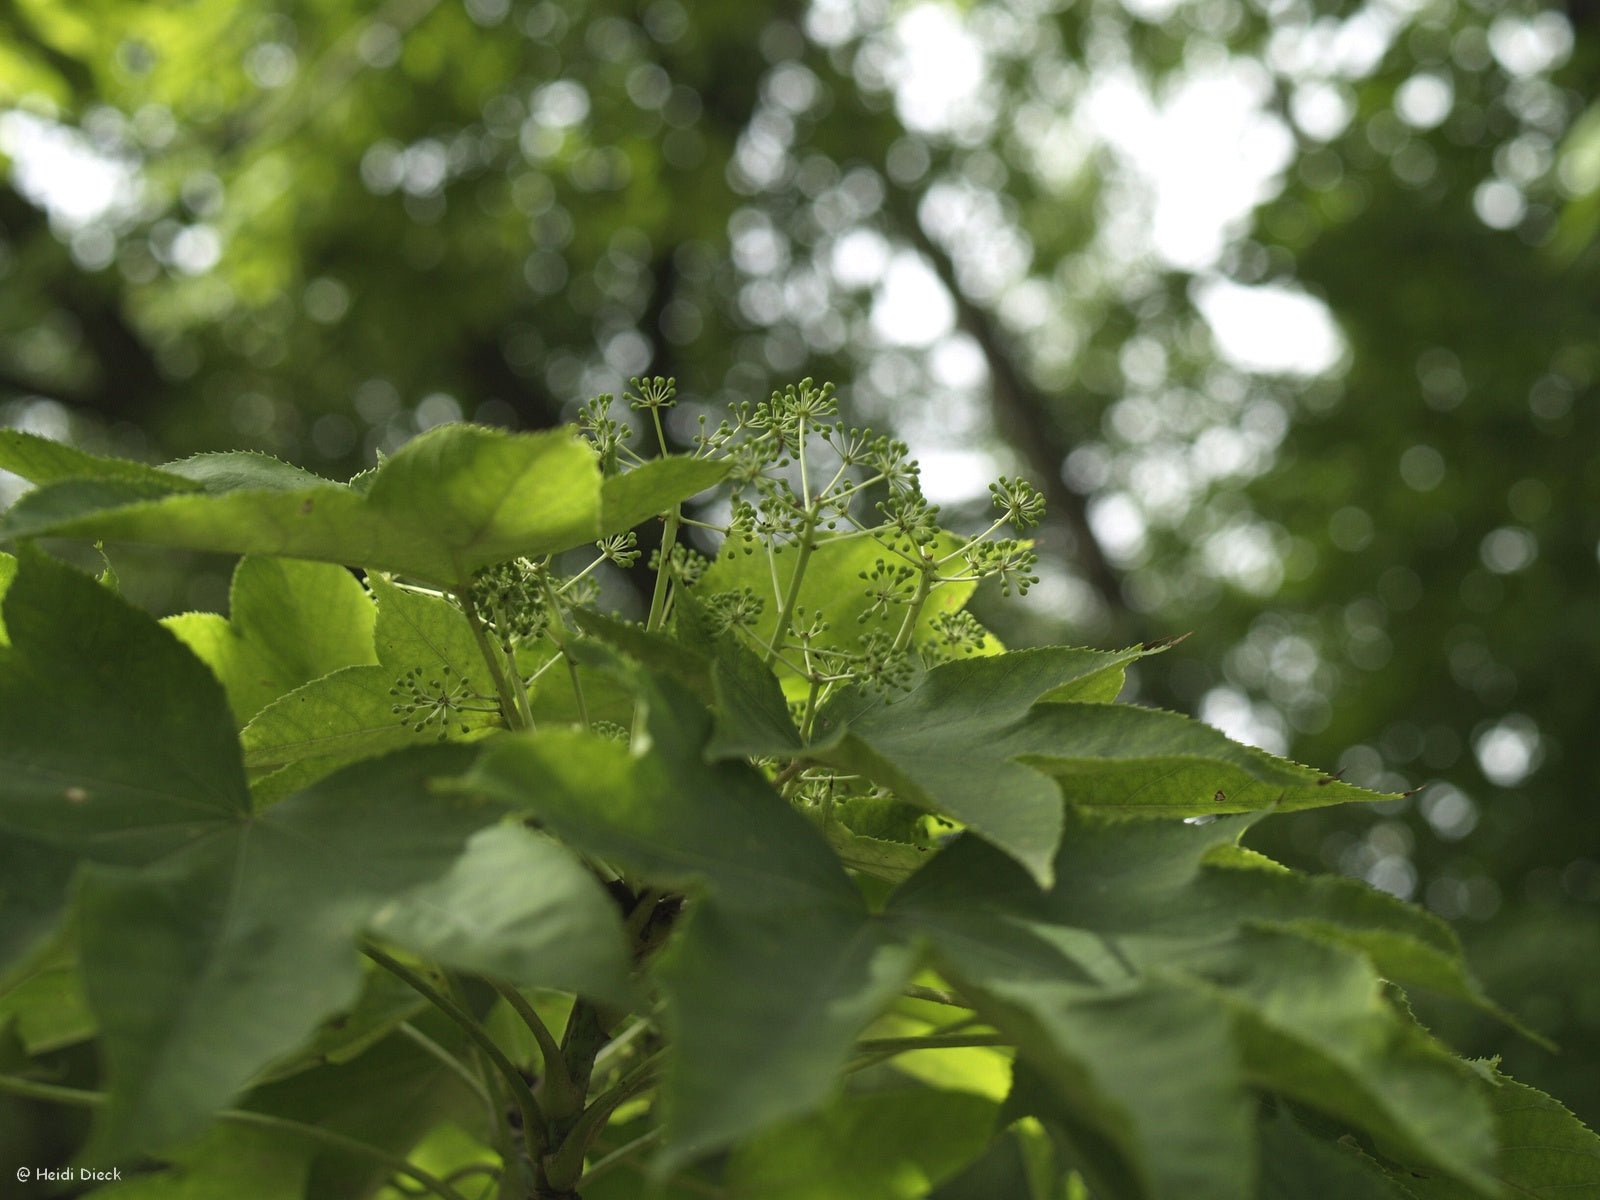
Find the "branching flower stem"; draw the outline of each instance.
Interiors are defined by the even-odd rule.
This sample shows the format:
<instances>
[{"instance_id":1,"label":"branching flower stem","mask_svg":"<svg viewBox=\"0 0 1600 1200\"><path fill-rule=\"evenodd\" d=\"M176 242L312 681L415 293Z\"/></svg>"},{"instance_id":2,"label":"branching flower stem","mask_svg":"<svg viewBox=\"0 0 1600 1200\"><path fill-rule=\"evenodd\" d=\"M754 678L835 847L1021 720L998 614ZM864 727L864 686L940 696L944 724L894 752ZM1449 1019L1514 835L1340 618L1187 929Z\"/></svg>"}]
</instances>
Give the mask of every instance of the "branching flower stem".
<instances>
[{"instance_id":1,"label":"branching flower stem","mask_svg":"<svg viewBox=\"0 0 1600 1200\"><path fill-rule=\"evenodd\" d=\"M382 1163L393 1173L408 1178L442 1200L465 1200L464 1196L444 1180L381 1148L324 1128L265 1113L248 1110L230 1109L216 1114L222 1122L289 1134L320 1143L333 1149ZM83 1107L102 1108L108 1101L107 1093L38 1082L8 1075L0 1075L0 1091L36 1100Z\"/></svg>"},{"instance_id":2,"label":"branching flower stem","mask_svg":"<svg viewBox=\"0 0 1600 1200\"><path fill-rule=\"evenodd\" d=\"M936 567L926 559L919 563L920 570L916 590L909 604L905 615L892 647L891 653L898 654L904 651L909 645L917 623L927 599L937 578Z\"/></svg>"},{"instance_id":3,"label":"branching flower stem","mask_svg":"<svg viewBox=\"0 0 1600 1200\"><path fill-rule=\"evenodd\" d=\"M799 537L798 554L791 579L787 588L772 636L763 659L763 664L770 667L785 644L785 639L790 627L807 566L815 544L814 537L818 516L816 505L807 505Z\"/></svg>"},{"instance_id":4,"label":"branching flower stem","mask_svg":"<svg viewBox=\"0 0 1600 1200\"><path fill-rule=\"evenodd\" d=\"M667 515L660 548L660 563L654 588L646 628L652 631L660 630L665 620L667 595L671 572L669 566L670 553L675 544L681 520L681 506L674 505Z\"/></svg>"},{"instance_id":5,"label":"branching flower stem","mask_svg":"<svg viewBox=\"0 0 1600 1200\"><path fill-rule=\"evenodd\" d=\"M499 650L492 644L485 627L473 604L467 587L463 586L458 590L457 595L475 642L488 669L501 705L502 715L508 727L514 730L532 728L534 723L525 690L519 686L514 689L508 679ZM515 663L511 673L515 675Z\"/></svg>"}]
</instances>

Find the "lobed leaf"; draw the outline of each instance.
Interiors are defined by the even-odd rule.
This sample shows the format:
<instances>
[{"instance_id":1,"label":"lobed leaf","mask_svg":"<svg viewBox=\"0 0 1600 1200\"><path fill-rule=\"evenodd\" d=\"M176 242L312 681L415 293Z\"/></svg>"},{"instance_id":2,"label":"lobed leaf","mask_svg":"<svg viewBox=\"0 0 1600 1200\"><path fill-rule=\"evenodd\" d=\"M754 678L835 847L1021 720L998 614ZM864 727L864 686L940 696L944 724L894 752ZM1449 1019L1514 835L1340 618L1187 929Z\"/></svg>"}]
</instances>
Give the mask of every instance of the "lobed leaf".
<instances>
[{"instance_id":1,"label":"lobed leaf","mask_svg":"<svg viewBox=\"0 0 1600 1200\"><path fill-rule=\"evenodd\" d=\"M443 733L456 738L500 727L500 717L494 712L461 712L445 726L433 722L420 731L393 710L404 698L392 694L400 678L413 668L421 668L421 681L449 687L459 682L481 696L492 697L494 690L463 612L448 600L415 592L373 575L368 581L377 602L374 636L375 664L346 667L302 685L263 708L241 732L246 764L258 777L293 766L292 780L297 787L342 765L408 746L437 742ZM282 794L282 786L271 785L271 795ZM494 701L477 700L478 707L491 707Z\"/></svg>"},{"instance_id":2,"label":"lobed leaf","mask_svg":"<svg viewBox=\"0 0 1600 1200\"><path fill-rule=\"evenodd\" d=\"M668 458L603 482L593 451L565 431L518 434L468 425L449 425L423 433L383 463L362 491L320 479L261 455L202 455L161 472L98 469L94 475L61 475L64 464L0 519L0 537L85 536L130 540L200 550L313 559L388 570L448 587L464 584L477 569L512 557L548 555L623 529L717 481L724 470L717 464Z\"/></svg>"},{"instance_id":3,"label":"lobed leaf","mask_svg":"<svg viewBox=\"0 0 1600 1200\"><path fill-rule=\"evenodd\" d=\"M1138 647L1116 652L1051 648L953 662L934 668L910 692L889 696L852 688L828 704L818 718L817 760L863 773L893 790L899 799L959 820L1024 865L1042 885L1048 885L1060 831L1063 798L1080 808L1182 816L1293 808L1384 798L1228 740L1222 733L1176 714L1101 702L1117 694L1126 665L1162 646Z\"/></svg>"},{"instance_id":4,"label":"lobed leaf","mask_svg":"<svg viewBox=\"0 0 1600 1200\"><path fill-rule=\"evenodd\" d=\"M354 939L383 903L447 872L472 834L497 817L495 810L462 798L443 799L428 789L427 779L459 771L466 761L458 748L444 747L402 753L333 777L248 822L226 822L207 839L141 869L93 865L81 878L78 897L83 985L99 1023L110 1098L95 1131L94 1149L109 1162L135 1149L157 1149L194 1135L265 1066L311 1036L324 1017L355 1002L362 979Z\"/></svg>"},{"instance_id":5,"label":"lobed leaf","mask_svg":"<svg viewBox=\"0 0 1600 1200\"><path fill-rule=\"evenodd\" d=\"M338 565L293 560L245 557L236 566L230 591L230 617L194 611L162 620L216 675L225 688L237 725L244 726L271 701L304 684L348 666L377 664L373 641L376 613L370 597L351 573Z\"/></svg>"},{"instance_id":6,"label":"lobed leaf","mask_svg":"<svg viewBox=\"0 0 1600 1200\"><path fill-rule=\"evenodd\" d=\"M174 636L91 579L26 547L4 601L5 622L14 643L0 655L0 971L40 944L59 924L77 858L138 865L205 838L218 823L244 815L250 806L238 744L226 714L226 699L216 679Z\"/></svg>"},{"instance_id":7,"label":"lobed leaf","mask_svg":"<svg viewBox=\"0 0 1600 1200\"><path fill-rule=\"evenodd\" d=\"M652 885L696 894L686 925L655 967L666 993L673 1054L662 1085L669 1137L660 1165L677 1166L774 1122L813 1109L830 1092L857 1033L900 987L914 966L914 952L888 936L817 831L745 764L708 764L701 753L710 729L704 711L680 686L617 666L631 681L644 706L649 755L577 730L552 730L498 739L486 748L466 784L531 813L566 842Z\"/></svg>"},{"instance_id":8,"label":"lobed leaf","mask_svg":"<svg viewBox=\"0 0 1600 1200\"><path fill-rule=\"evenodd\" d=\"M969 1093L921 1088L843 1096L818 1113L767 1131L741 1145L730 1158L725 1179L733 1194L772 1200L916 1200L979 1154L991 1137L997 1104Z\"/></svg>"},{"instance_id":9,"label":"lobed leaf","mask_svg":"<svg viewBox=\"0 0 1600 1200\"><path fill-rule=\"evenodd\" d=\"M949 663L932 669L907 693L895 695L859 688L847 690L824 707L817 720L813 756L826 763L864 774L891 788L900 800L959 820L1022 863L1042 883L1049 883L1051 862L1061 833L1062 798L1056 785L1033 767L1015 761L1020 747L1037 743L1032 734L1039 722L1049 722L1057 706L1040 705L1045 698L1102 698L1120 691L1124 666L1148 652L1139 646L1115 653L1054 647Z\"/></svg>"},{"instance_id":10,"label":"lobed leaf","mask_svg":"<svg viewBox=\"0 0 1600 1200\"><path fill-rule=\"evenodd\" d=\"M1600 1136L1580 1122L1564 1105L1535 1088L1490 1070L1480 1087L1493 1113L1498 1149L1489 1172L1511 1196L1556 1200L1570 1200L1577 1196L1600 1195ZM1463 1194L1453 1179L1436 1171L1409 1170L1397 1176L1417 1200L1455 1200Z\"/></svg>"},{"instance_id":11,"label":"lobed leaf","mask_svg":"<svg viewBox=\"0 0 1600 1200\"><path fill-rule=\"evenodd\" d=\"M1264 1115L1259 1123L1260 1149L1260 1200L1347 1200L1350 1196L1372 1200L1416 1200L1412 1192L1388 1174L1378 1162L1346 1142L1319 1137L1296 1121L1284 1106L1273 1116Z\"/></svg>"},{"instance_id":12,"label":"lobed leaf","mask_svg":"<svg viewBox=\"0 0 1600 1200\"><path fill-rule=\"evenodd\" d=\"M9 471L35 484L42 485L73 479L123 480L149 483L171 491L198 490L200 484L181 475L129 460L97 455L69 445L20 430L0 429L0 470Z\"/></svg>"},{"instance_id":13,"label":"lobed leaf","mask_svg":"<svg viewBox=\"0 0 1600 1200\"><path fill-rule=\"evenodd\" d=\"M14 644L0 653L0 850L6 861L0 924L5 952L20 958L59 925L69 884L76 877L79 970L104 1057L109 1098L96 1128L93 1157L110 1163L136 1150L160 1150L194 1135L260 1072L305 1042L327 1016L354 1003L363 977L354 940L383 914L396 941L437 946L441 928L453 931L450 952L465 961L496 963L531 980L619 997L628 965L611 900L558 850L529 850L520 832L474 844L472 835L497 821L502 810L473 796L436 793L429 781L462 772L471 751L451 746L402 751L330 777L263 812L251 812L240 751L220 683L169 631L88 578L28 548L4 602ZM510 912L526 916L541 905L548 933L538 963L506 956L506 930L485 919L486 874L509 863L524 874L501 885Z\"/></svg>"},{"instance_id":14,"label":"lobed leaf","mask_svg":"<svg viewBox=\"0 0 1600 1200\"><path fill-rule=\"evenodd\" d=\"M477 831L447 873L386 903L367 926L372 933L429 961L498 978L519 986L552 988L584 994L626 1008L633 1000L629 946L616 907L592 873L569 851L551 839L516 825L498 824Z\"/></svg>"},{"instance_id":15,"label":"lobed leaf","mask_svg":"<svg viewBox=\"0 0 1600 1200\"><path fill-rule=\"evenodd\" d=\"M1222 818L1203 825L1117 819L1073 810L1053 865L1053 887L1041 891L1020 867L980 840L963 836L893 894L886 913L932 945L943 968L986 1017L1017 1039L1022 1056L1053 1085L1056 1116L1111 1196L1250 1195L1244 1167L1207 1167L1198 1125L1211 1110L1230 1114L1227 1137L1240 1163L1250 1162L1250 1132L1239 1097L1177 1098L1182 1079L1119 1092L1124 1078L1096 1058L1136 1028L1142 1041L1124 1052L1136 1063L1146 1052L1178 1064L1185 1055L1207 1055L1171 1072L1265 1087L1389 1139L1401 1155L1445 1169L1471 1187L1483 1187L1493 1140L1489 1116L1467 1069L1388 1001L1374 960L1358 948L1367 933L1393 924L1392 901L1371 904L1354 889L1328 889L1287 871L1240 865L1233 843L1256 816ZM1130 1003L1129 996L1154 1007L1143 1018L1095 1023L1096 1004ZM1409 923L1409 937L1443 955L1437 928L1421 916ZM1320 928L1307 933L1294 923L1312 913ZM1202 1177L1220 1180L1197 1193Z\"/></svg>"}]
</instances>

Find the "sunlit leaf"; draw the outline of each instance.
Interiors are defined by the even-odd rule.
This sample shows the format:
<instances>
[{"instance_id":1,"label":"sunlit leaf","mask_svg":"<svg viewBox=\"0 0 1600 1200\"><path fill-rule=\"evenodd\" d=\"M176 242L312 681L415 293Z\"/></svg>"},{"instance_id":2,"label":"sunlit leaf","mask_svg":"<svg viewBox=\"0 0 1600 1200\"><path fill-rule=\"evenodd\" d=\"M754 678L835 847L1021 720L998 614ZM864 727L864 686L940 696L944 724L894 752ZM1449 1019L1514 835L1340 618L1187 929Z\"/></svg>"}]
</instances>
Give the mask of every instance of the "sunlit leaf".
<instances>
[{"instance_id":1,"label":"sunlit leaf","mask_svg":"<svg viewBox=\"0 0 1600 1200\"><path fill-rule=\"evenodd\" d=\"M332 564L249 557L241 560L235 571L230 594L230 618L212 613L185 613L163 621L216 674L226 690L237 723L242 727L271 701L299 686L344 667L378 662L373 646L375 607L358 580L345 569Z\"/></svg>"},{"instance_id":2,"label":"sunlit leaf","mask_svg":"<svg viewBox=\"0 0 1600 1200\"><path fill-rule=\"evenodd\" d=\"M21 498L0 523L0 537L20 538L49 534L129 540L201 550L313 559L385 569L445 586L463 584L478 568L513 557L556 553L635 523L718 480L721 466L673 458L604 484L591 449L565 431L521 434L453 424L428 431L383 462L364 492L321 480L261 455L200 456L162 472L97 472L94 476L63 475L72 463L56 466L47 484ZM176 486L169 477L178 470L192 475Z\"/></svg>"},{"instance_id":3,"label":"sunlit leaf","mask_svg":"<svg viewBox=\"0 0 1600 1200\"><path fill-rule=\"evenodd\" d=\"M992 1101L963 1092L912 1088L843 1097L813 1116L769 1130L746 1143L731 1157L726 1178L733 1193L771 1200L916 1200L979 1153L989 1140L998 1106Z\"/></svg>"}]
</instances>

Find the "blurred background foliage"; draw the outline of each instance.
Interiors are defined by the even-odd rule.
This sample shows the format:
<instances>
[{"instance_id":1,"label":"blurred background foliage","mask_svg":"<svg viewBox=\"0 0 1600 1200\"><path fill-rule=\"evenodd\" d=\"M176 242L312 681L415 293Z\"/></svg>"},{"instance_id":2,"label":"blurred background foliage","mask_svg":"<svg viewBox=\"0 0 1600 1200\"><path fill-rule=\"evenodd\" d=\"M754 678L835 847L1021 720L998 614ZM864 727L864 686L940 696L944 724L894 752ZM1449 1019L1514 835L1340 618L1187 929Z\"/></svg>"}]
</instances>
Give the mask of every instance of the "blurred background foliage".
<instances>
[{"instance_id":1,"label":"blurred background foliage","mask_svg":"<svg viewBox=\"0 0 1600 1200\"><path fill-rule=\"evenodd\" d=\"M1135 680L1142 700L1198 713L1232 734L1380 788L1424 790L1375 811L1309 813L1269 826L1257 844L1297 866L1345 872L1426 905L1457 924L1493 994L1564 1047L1558 1057L1454 1010L1422 1014L1471 1053L1503 1055L1511 1071L1600 1122L1600 819L1595 815L1600 711L1600 247L1600 33L1592 0L1559 9L1504 0L785 0L761 5L724 0L250 0L14 0L0 17L0 423L158 461L202 449L253 446L342 478L427 427L459 417L523 428L551 426L637 373L676 375L684 398L671 432L686 443L697 416L806 375L837 380L854 419L894 429L923 460L928 491L954 526L979 523L994 474L1026 472L1049 494L1041 584L1026 605L979 604L1008 643L1109 643L1194 631ZM113 548L129 590L158 611L224 606L226 564L182 574Z\"/></svg>"}]
</instances>

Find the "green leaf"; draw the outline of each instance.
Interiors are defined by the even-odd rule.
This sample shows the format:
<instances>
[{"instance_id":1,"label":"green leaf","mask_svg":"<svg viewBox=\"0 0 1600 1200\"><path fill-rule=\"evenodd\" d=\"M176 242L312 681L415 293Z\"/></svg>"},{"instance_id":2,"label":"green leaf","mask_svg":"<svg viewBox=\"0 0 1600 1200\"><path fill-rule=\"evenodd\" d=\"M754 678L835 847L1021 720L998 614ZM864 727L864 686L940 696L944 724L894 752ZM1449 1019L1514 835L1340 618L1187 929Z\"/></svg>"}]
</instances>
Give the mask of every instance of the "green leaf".
<instances>
[{"instance_id":1,"label":"green leaf","mask_svg":"<svg viewBox=\"0 0 1600 1200\"><path fill-rule=\"evenodd\" d=\"M291 765L306 765L293 779L303 785L309 772L324 773L345 764L403 747L476 734L501 725L495 709L494 688L463 612L448 600L415 592L374 576L368 580L377 601L375 640L377 665L350 666L312 681L276 699L261 710L241 734L246 764L258 777ZM460 711L443 725L435 721L417 731L418 714L409 721L393 709L407 700L402 678L414 668L421 670L419 682L446 690L459 687L471 697L472 711Z\"/></svg>"},{"instance_id":2,"label":"green leaf","mask_svg":"<svg viewBox=\"0 0 1600 1200\"><path fill-rule=\"evenodd\" d=\"M669 1131L662 1165L678 1165L774 1122L815 1108L830 1092L855 1036L899 988L915 965L912 952L887 935L816 830L745 764L707 764L702 756L710 720L691 695L669 682L627 671L645 709L645 730L654 752L635 756L626 746L571 729L501 737L488 746L467 783L529 812L566 842L659 887L698 894L685 927L654 965L669 998L667 1019L674 1051L662 1085Z\"/></svg>"},{"instance_id":3,"label":"green leaf","mask_svg":"<svg viewBox=\"0 0 1600 1200\"><path fill-rule=\"evenodd\" d=\"M1254 1102L1236 1055L1228 1012L1211 997L1180 981L1150 976L1117 988L1093 989L1037 978L997 977L990 981L972 980L963 970L962 979L986 1016L1016 1039L1029 1067L1048 1083L1056 1102L1042 1106L1038 1115L1053 1119L1079 1152L1092 1185L1115 1197L1182 1197L1186 1200L1231 1200L1254 1193L1252 1143Z\"/></svg>"},{"instance_id":4,"label":"green leaf","mask_svg":"<svg viewBox=\"0 0 1600 1200\"><path fill-rule=\"evenodd\" d=\"M676 622L679 634L693 645L706 647L711 653L711 693L714 729L706 750L713 761L772 755L793 756L805 746L790 714L788 704L777 676L763 664L757 655L730 633L714 634L700 603L690 593L679 598Z\"/></svg>"},{"instance_id":5,"label":"green leaf","mask_svg":"<svg viewBox=\"0 0 1600 1200\"><path fill-rule=\"evenodd\" d=\"M1194 1133L1173 1127L1207 1108L1195 1099L1151 1109L1137 1092L1123 1098L1092 1070L1093 1057L1121 1037L1111 1025L1089 1038L1084 1024L1085 998L1159 986L1167 1009L1195 1008L1185 1019L1143 1018L1143 1044L1129 1054L1209 1054L1206 1079L1240 1078L1332 1113L1350 1126L1381 1134L1416 1160L1443 1166L1470 1184L1480 1181L1493 1143L1487 1113L1467 1070L1386 998L1384 980L1361 946L1370 931L1399 925L1418 947L1445 956L1447 940L1425 917L1397 921L1392 901L1371 902L1354 886L1333 888L1241 856L1232 844L1256 816L1235 816L1200 825L1120 819L1072 810L1053 865L1054 887L1042 892L1018 866L978 839L963 836L896 892L886 911L932 944L944 968L987 1017L1017 1038L1022 1054L1049 1078L1076 1146L1111 1194L1160 1195L1159 1181L1196 1173L1193 1164L1159 1162L1193 1143ZM1092 1087L1074 1081L1073 1070L1089 1073ZM1297 920L1315 921L1311 932L1297 929ZM1179 1074L1200 1074L1199 1062Z\"/></svg>"},{"instance_id":6,"label":"green leaf","mask_svg":"<svg viewBox=\"0 0 1600 1200\"><path fill-rule=\"evenodd\" d=\"M1011 1200L1056 1200L1057 1192L1041 1193L1036 1185L1022 1137L1017 1128L1013 1128L993 1140L982 1156L929 1194L929 1200L995 1200L1001 1196ZM1030 1141L1039 1143L1041 1155L1049 1155L1036 1129Z\"/></svg>"},{"instance_id":7,"label":"green leaf","mask_svg":"<svg viewBox=\"0 0 1600 1200\"><path fill-rule=\"evenodd\" d=\"M63 937L19 970L12 981L0 989L0 1030L10 1024L28 1054L38 1055L86 1040L95 1033L95 1024L83 995L74 948L69 937Z\"/></svg>"},{"instance_id":8,"label":"green leaf","mask_svg":"<svg viewBox=\"0 0 1600 1200\"><path fill-rule=\"evenodd\" d=\"M459 772L468 759L458 747L406 751L338 774L248 822L219 822L211 837L141 869L95 866L84 872L79 889L83 985L101 1029L110 1098L95 1131L94 1149L107 1160L174 1144L199 1132L212 1112L228 1103L257 1072L310 1037L324 1017L355 1002L362 978L354 938L384 903L448 872L472 834L494 819L496 811L466 798L441 798L428 787L429 779Z\"/></svg>"},{"instance_id":9,"label":"green leaf","mask_svg":"<svg viewBox=\"0 0 1600 1200\"><path fill-rule=\"evenodd\" d=\"M721 466L669 459L603 485L593 451L565 431L521 434L454 424L421 434L382 464L364 492L322 481L259 455L204 456L176 466L218 492L177 494L170 471L104 479L62 478L24 496L0 522L0 537L22 538L46 534L114 538L203 550L315 559L384 569L445 586L463 584L481 567L512 557L551 554L616 531L715 482Z\"/></svg>"},{"instance_id":10,"label":"green leaf","mask_svg":"<svg viewBox=\"0 0 1600 1200\"><path fill-rule=\"evenodd\" d=\"M170 1162L157 1173L133 1175L88 1193L96 1200L214 1200L225 1196L249 1197L253 1200L303 1200L315 1144L280 1131L223 1124L167 1157Z\"/></svg>"},{"instance_id":11,"label":"green leaf","mask_svg":"<svg viewBox=\"0 0 1600 1200\"><path fill-rule=\"evenodd\" d=\"M1232 940L1188 955L1188 968L1222 989L1236 1017L1241 1057L1253 1082L1377 1136L1390 1155L1440 1168L1477 1189L1488 1189L1494 1144L1494 1128L1471 1069L1436 1042L1385 996L1384 982L1366 958L1341 947L1274 930L1246 927Z\"/></svg>"},{"instance_id":12,"label":"green leaf","mask_svg":"<svg viewBox=\"0 0 1600 1200\"><path fill-rule=\"evenodd\" d=\"M27 548L4 600L5 620L14 644L0 653L0 965L24 956L58 925L74 863L79 858L137 865L206 837L220 821L244 816L250 806L243 769L222 689L212 674L167 631L90 578Z\"/></svg>"},{"instance_id":13,"label":"green leaf","mask_svg":"<svg viewBox=\"0 0 1600 1200\"><path fill-rule=\"evenodd\" d=\"M212 613L185 613L162 621L209 666L223 684L238 725L244 726L267 704L295 688L344 667L378 662L372 645L376 610L359 581L341 566L295 560L248 557L241 560L234 573L230 594L231 619Z\"/></svg>"},{"instance_id":14,"label":"green leaf","mask_svg":"<svg viewBox=\"0 0 1600 1200\"><path fill-rule=\"evenodd\" d=\"M866 774L907 802L959 820L1022 863L1042 885L1050 883L1050 863L1060 832L1062 796L1083 808L1108 808L1151 815L1206 815L1269 808L1289 809L1384 798L1233 742L1212 728L1168 712L1094 702L1115 693L1126 665L1160 647L1135 647L1115 652L1051 648L953 662L933 669L907 694L887 697L852 688L827 705L817 722L820 761Z\"/></svg>"},{"instance_id":15,"label":"green leaf","mask_svg":"<svg viewBox=\"0 0 1600 1200\"><path fill-rule=\"evenodd\" d=\"M428 960L505 980L516 985L570 991L624 1007L634 999L629 981L631 955L616 904L575 856L553 840L516 825L495 825L479 831L447 874L387 903L371 920L369 931Z\"/></svg>"},{"instance_id":16,"label":"green leaf","mask_svg":"<svg viewBox=\"0 0 1600 1200\"><path fill-rule=\"evenodd\" d=\"M1494 1114L1496 1139L1499 1149L1489 1173L1507 1187L1507 1194L1553 1200L1569 1200L1577 1196L1600 1195L1600 1136L1583 1124L1558 1101L1532 1087L1492 1071L1492 1082L1481 1087ZM1454 1200L1465 1195L1451 1179L1435 1172L1412 1169L1398 1176L1418 1200Z\"/></svg>"},{"instance_id":17,"label":"green leaf","mask_svg":"<svg viewBox=\"0 0 1600 1200\"><path fill-rule=\"evenodd\" d=\"M0 657L0 853L8 859L4 887L33 888L3 907L6 950L26 950L58 923L66 886L79 862L79 957L84 991L101 1032L111 1094L95 1143L103 1161L193 1136L255 1073L308 1038L322 1018L353 1001L361 976L353 939L383 903L447 873L472 833L496 819L497 811L468 797L441 798L427 788L430 777L460 772L467 752L444 747L393 756L328 781L261 814L250 813L241 758L221 687L208 669L164 628L85 576L26 548L4 606L14 643Z\"/></svg>"},{"instance_id":18,"label":"green leaf","mask_svg":"<svg viewBox=\"0 0 1600 1200\"><path fill-rule=\"evenodd\" d=\"M0 602L3 602L3 598L11 583L17 569L17 560L12 556L0 552ZM10 641L3 619L0 619L0 648L8 646ZM0 604L0 611L3 611L3 603Z\"/></svg>"},{"instance_id":19,"label":"green leaf","mask_svg":"<svg viewBox=\"0 0 1600 1200\"><path fill-rule=\"evenodd\" d=\"M1041 883L1049 883L1050 862L1060 836L1062 800L1057 786L1032 767L1014 761L1020 746L1037 744L1032 734L1039 723L1050 721L1061 705L1039 706L1045 696L1100 696L1120 690L1123 668L1147 652L1137 647L1118 652L1050 648L961 661L934 668L908 693L889 696L863 689L849 689L827 705L817 719L815 757L847 770L858 771L891 788L902 801L956 818L1024 864Z\"/></svg>"},{"instance_id":20,"label":"green leaf","mask_svg":"<svg viewBox=\"0 0 1600 1200\"><path fill-rule=\"evenodd\" d=\"M241 1107L296 1121L345 1136L400 1157L410 1157L418 1142L443 1123L458 1123L475 1129L484 1116L480 1100L466 1087L460 1077L405 1034L391 1034L347 1061L315 1068L252 1090ZM366 1155L356 1155L313 1143L307 1197L364 1197L376 1195L393 1174L386 1165ZM452 1055L469 1058L471 1051L459 1027L430 1007L411 1022L418 1031ZM470 1011L483 1015L469 1000ZM305 1147L304 1136L295 1139Z\"/></svg>"},{"instance_id":21,"label":"green leaf","mask_svg":"<svg viewBox=\"0 0 1600 1200\"><path fill-rule=\"evenodd\" d=\"M1367 1200L1414 1200L1412 1193L1385 1172L1381 1165L1352 1145L1319 1137L1296 1121L1284 1105L1274 1115L1263 1115L1260 1124L1260 1200L1347 1200L1353 1196Z\"/></svg>"},{"instance_id":22,"label":"green leaf","mask_svg":"<svg viewBox=\"0 0 1600 1200\"><path fill-rule=\"evenodd\" d=\"M92 454L72 446L18 430L0 430L0 470L10 471L37 485L45 485L69 479L123 480L148 483L170 491L197 490L199 485L181 475L133 461Z\"/></svg>"},{"instance_id":23,"label":"green leaf","mask_svg":"<svg viewBox=\"0 0 1600 1200\"><path fill-rule=\"evenodd\" d=\"M730 463L682 456L669 456L651 460L625 473L606 477L601 485L601 536L628 530L721 481L728 472Z\"/></svg>"},{"instance_id":24,"label":"green leaf","mask_svg":"<svg viewBox=\"0 0 1600 1200\"><path fill-rule=\"evenodd\" d=\"M202 453L163 466L162 471L196 484L206 493L219 494L235 491L294 491L330 485L330 481L267 454L245 451L228 451L216 453Z\"/></svg>"},{"instance_id":25,"label":"green leaf","mask_svg":"<svg viewBox=\"0 0 1600 1200\"><path fill-rule=\"evenodd\" d=\"M1537 1042L1542 1040L1487 997L1465 964L1460 943L1453 930L1433 914L1356 880L1337 876L1306 877L1289 871L1262 856L1235 846L1219 846L1206 857L1207 867L1220 868L1207 874L1207 887L1218 903L1244 911L1248 906L1273 915L1262 923L1360 950L1383 977L1411 988L1425 988L1464 1002L1505 1022Z\"/></svg>"},{"instance_id":26,"label":"green leaf","mask_svg":"<svg viewBox=\"0 0 1600 1200\"><path fill-rule=\"evenodd\" d=\"M811 1117L768 1130L738 1148L728 1163L726 1181L733 1194L772 1200L916 1200L981 1152L991 1137L997 1104L969 1093L908 1087L892 1091L845 1096Z\"/></svg>"}]
</instances>

